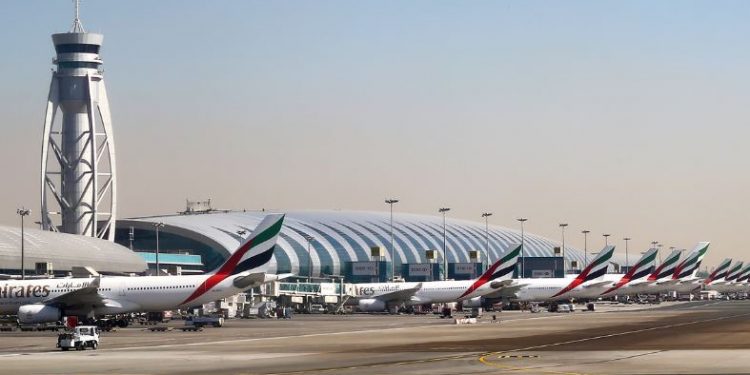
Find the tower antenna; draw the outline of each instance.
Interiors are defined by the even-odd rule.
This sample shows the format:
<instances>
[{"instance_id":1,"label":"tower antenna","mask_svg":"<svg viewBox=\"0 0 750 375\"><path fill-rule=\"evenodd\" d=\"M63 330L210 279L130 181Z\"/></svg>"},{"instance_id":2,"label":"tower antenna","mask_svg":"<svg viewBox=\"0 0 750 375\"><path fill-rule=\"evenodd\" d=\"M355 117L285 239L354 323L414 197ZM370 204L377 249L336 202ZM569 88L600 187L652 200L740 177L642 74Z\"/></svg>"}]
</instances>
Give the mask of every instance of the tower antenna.
<instances>
[{"instance_id":1,"label":"tower antenna","mask_svg":"<svg viewBox=\"0 0 750 375\"><path fill-rule=\"evenodd\" d=\"M71 31L73 33L85 33L85 29L83 27L79 17L80 13L80 0L73 0L75 13L74 14L74 20L73 25Z\"/></svg>"}]
</instances>

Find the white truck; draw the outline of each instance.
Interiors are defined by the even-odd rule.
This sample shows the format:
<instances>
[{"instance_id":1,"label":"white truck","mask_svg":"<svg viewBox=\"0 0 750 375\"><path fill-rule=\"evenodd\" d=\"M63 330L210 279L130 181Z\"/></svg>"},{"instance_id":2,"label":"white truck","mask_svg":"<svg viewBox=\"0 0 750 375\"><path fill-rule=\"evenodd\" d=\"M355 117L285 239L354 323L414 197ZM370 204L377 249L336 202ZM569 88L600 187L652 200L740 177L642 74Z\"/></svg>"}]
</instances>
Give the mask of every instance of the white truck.
<instances>
[{"instance_id":1,"label":"white truck","mask_svg":"<svg viewBox=\"0 0 750 375\"><path fill-rule=\"evenodd\" d=\"M58 335L57 347L64 351L74 348L76 350L84 350L87 348L97 349L99 344L99 329L95 326L77 326L71 330Z\"/></svg>"}]
</instances>

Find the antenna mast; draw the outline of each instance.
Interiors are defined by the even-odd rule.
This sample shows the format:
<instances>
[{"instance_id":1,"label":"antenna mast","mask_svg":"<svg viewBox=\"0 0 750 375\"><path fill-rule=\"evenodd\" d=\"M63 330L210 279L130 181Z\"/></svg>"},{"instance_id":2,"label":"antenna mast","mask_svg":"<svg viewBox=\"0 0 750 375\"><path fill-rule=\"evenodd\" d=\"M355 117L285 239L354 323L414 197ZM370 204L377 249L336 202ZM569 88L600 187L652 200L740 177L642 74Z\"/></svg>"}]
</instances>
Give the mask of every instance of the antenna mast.
<instances>
[{"instance_id":1,"label":"antenna mast","mask_svg":"<svg viewBox=\"0 0 750 375\"><path fill-rule=\"evenodd\" d=\"M85 29L84 29L80 20L79 13L80 15L80 0L73 0L75 8L74 19L73 25L71 31L73 33L85 33Z\"/></svg>"}]
</instances>

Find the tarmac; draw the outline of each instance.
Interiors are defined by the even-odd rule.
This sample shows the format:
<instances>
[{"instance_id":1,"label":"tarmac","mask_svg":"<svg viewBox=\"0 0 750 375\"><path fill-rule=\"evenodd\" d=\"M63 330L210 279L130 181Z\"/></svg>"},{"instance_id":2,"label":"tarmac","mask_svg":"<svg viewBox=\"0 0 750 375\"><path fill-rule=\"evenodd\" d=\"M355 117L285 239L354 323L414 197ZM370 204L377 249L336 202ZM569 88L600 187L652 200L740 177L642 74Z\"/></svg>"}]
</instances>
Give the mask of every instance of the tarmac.
<instances>
[{"instance_id":1,"label":"tarmac","mask_svg":"<svg viewBox=\"0 0 750 375\"><path fill-rule=\"evenodd\" d=\"M223 328L207 328L201 332L153 332L138 326L103 334L99 351L63 352L55 349L56 334L39 332L0 332L0 374L365 374L484 374L507 373L532 374L750 374L750 301L699 301L651 306L631 305L599 306L596 312L578 311L568 314L507 311L495 314L500 323L492 323L492 313L487 313L477 324L459 325L436 316L384 315L359 314L343 316L321 315L297 315L291 320L262 319L228 320ZM169 325L178 327L182 322L173 320Z\"/></svg>"}]
</instances>

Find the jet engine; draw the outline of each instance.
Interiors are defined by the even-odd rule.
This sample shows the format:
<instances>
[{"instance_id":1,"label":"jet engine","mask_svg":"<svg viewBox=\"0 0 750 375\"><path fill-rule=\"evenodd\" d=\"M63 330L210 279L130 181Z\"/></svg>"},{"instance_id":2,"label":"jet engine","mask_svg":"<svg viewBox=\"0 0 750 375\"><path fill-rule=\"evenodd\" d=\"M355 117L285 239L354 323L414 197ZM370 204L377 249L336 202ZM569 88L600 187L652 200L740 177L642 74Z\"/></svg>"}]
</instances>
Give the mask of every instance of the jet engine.
<instances>
[{"instance_id":1,"label":"jet engine","mask_svg":"<svg viewBox=\"0 0 750 375\"><path fill-rule=\"evenodd\" d=\"M464 301L462 302L462 306L468 308L476 308L483 307L484 300L483 297L479 296L480 297L475 297Z\"/></svg>"},{"instance_id":2,"label":"jet engine","mask_svg":"<svg viewBox=\"0 0 750 375\"><path fill-rule=\"evenodd\" d=\"M25 324L29 324L50 322L54 322L60 320L62 316L62 311L58 308L51 306L37 304L21 305L18 311L18 318L20 323Z\"/></svg>"},{"instance_id":3,"label":"jet engine","mask_svg":"<svg viewBox=\"0 0 750 375\"><path fill-rule=\"evenodd\" d=\"M384 301L376 299L361 299L358 304L359 310L365 312L380 312L386 310L386 304Z\"/></svg>"}]
</instances>

